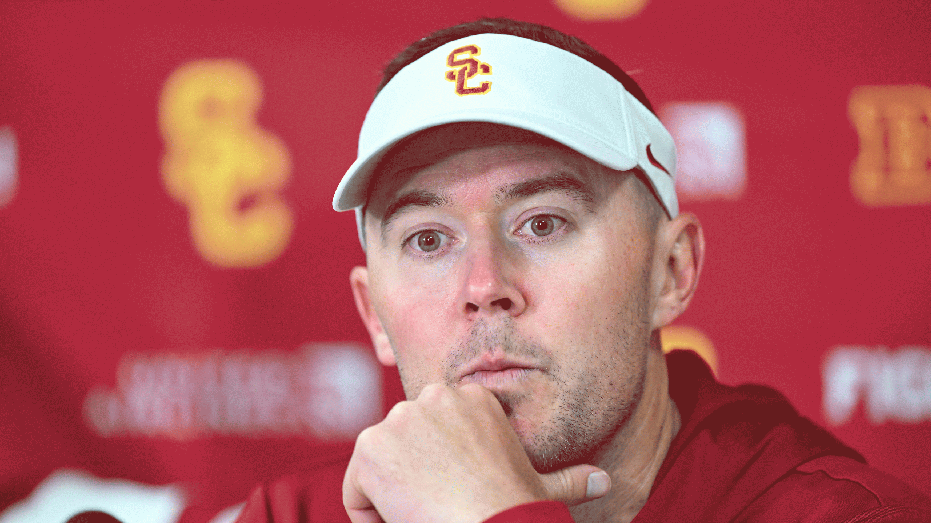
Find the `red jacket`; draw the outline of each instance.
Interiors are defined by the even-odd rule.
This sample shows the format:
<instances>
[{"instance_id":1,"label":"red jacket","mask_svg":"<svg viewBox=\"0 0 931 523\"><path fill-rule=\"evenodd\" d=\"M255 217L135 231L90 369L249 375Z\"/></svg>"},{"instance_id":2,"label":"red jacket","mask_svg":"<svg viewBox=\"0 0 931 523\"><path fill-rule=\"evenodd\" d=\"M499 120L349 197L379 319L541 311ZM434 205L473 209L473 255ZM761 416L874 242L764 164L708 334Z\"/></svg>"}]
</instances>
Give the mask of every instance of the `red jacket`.
<instances>
[{"instance_id":1,"label":"red jacket","mask_svg":"<svg viewBox=\"0 0 931 523\"><path fill-rule=\"evenodd\" d=\"M867 466L860 455L797 413L779 392L756 384L730 388L717 382L701 358L688 351L674 351L667 356L671 398L677 403L683 423L658 473L650 495L633 523L670 522L860 522L931 522L931 500L892 477ZM313 523L350 521L342 506L341 486L348 454L305 474L288 477L255 489L238 521L244 523ZM569 523L573 521L565 505L557 502L540 502L515 507L491 518L484 523Z\"/></svg>"}]
</instances>

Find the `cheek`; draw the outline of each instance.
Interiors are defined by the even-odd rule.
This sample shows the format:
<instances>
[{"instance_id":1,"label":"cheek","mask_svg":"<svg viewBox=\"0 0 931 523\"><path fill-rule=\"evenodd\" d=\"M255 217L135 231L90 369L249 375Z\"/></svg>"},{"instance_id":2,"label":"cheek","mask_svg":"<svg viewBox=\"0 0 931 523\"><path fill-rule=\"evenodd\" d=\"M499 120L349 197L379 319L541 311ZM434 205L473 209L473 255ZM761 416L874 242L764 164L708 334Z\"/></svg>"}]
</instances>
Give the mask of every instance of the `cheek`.
<instances>
[{"instance_id":1,"label":"cheek","mask_svg":"<svg viewBox=\"0 0 931 523\"><path fill-rule=\"evenodd\" d=\"M649 257L642 247L629 242L602 249L589 249L586 256L565 257L539 273L547 276L536 279L534 285L538 305L533 322L540 326L537 334L543 344L563 354L558 356L564 367L564 378L582 388L582 381L596 375L609 381L598 386L605 392L624 395L630 393L626 386L634 377L649 344L649 303L647 261Z\"/></svg>"},{"instance_id":2,"label":"cheek","mask_svg":"<svg viewBox=\"0 0 931 523\"><path fill-rule=\"evenodd\" d=\"M442 279L427 277L410 272L403 275L399 272L381 280L387 284L375 286L373 294L377 297L376 307L395 354L399 369L406 372L437 372L439 368L437 362L442 360L445 346L450 338L452 322L449 313L452 295Z\"/></svg>"},{"instance_id":3,"label":"cheek","mask_svg":"<svg viewBox=\"0 0 931 523\"><path fill-rule=\"evenodd\" d=\"M574 249L572 254L552 258L539 266L530 268L529 273L537 275L528 279L530 294L538 306L539 312L545 316L548 324L583 336L594 328L618 322L629 322L644 318L649 301L648 286L647 257L642 246L635 246L632 241L599 249L591 247Z\"/></svg>"}]
</instances>

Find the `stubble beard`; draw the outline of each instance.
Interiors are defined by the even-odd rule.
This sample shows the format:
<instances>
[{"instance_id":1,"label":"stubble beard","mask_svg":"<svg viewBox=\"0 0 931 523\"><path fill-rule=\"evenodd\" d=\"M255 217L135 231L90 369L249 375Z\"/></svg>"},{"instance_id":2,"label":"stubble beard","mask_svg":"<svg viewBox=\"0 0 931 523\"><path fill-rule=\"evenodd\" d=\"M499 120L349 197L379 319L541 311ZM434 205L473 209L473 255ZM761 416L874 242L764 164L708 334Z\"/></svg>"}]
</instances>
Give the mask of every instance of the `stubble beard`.
<instances>
[{"instance_id":1,"label":"stubble beard","mask_svg":"<svg viewBox=\"0 0 931 523\"><path fill-rule=\"evenodd\" d=\"M556 412L548 419L536 420L532 431L526 434L518 434L534 468L541 473L548 473L576 464L598 464L599 458L610 446L616 435L625 427L642 395L643 375L639 376L633 387L633 395L619 402L615 391L605 390L604 384L591 377L579 373L574 377L575 386L566 386L566 380L559 380L558 394L555 400L556 408L550 412ZM498 398L502 402L515 406L529 398L519 397L515 398Z\"/></svg>"},{"instance_id":2,"label":"stubble beard","mask_svg":"<svg viewBox=\"0 0 931 523\"><path fill-rule=\"evenodd\" d=\"M467 338L445 360L445 379L448 386L456 386L456 374L461 367L495 346L507 356L533 361L540 366L545 376L554 381L557 395L554 401L556 408L546 410L555 413L548 419L527 420L531 428L527 431L518 431L518 436L534 468L541 473L548 473L571 465L594 462L598 455L627 423L642 395L645 376L642 371L635 375L635 383L616 384L612 379L599 381L589 367L583 366L562 367L542 345L516 334L508 319L500 327L493 327L483 320L475 324ZM518 415L522 403L540 401L526 393L494 393L510 420ZM619 402L616 387L628 388L630 392ZM618 335L618 343L628 345L630 337ZM403 379L405 372L398 366ZM412 391L405 390L409 398Z\"/></svg>"}]
</instances>

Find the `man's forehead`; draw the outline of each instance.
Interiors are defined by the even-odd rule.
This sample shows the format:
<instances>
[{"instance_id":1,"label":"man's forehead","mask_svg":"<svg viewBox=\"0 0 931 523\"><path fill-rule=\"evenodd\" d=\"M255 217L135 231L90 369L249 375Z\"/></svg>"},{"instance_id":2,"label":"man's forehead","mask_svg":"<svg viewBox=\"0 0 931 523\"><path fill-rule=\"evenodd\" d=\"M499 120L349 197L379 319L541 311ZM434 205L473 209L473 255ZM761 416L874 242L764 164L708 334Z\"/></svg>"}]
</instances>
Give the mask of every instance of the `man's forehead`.
<instances>
[{"instance_id":1,"label":"man's forehead","mask_svg":"<svg viewBox=\"0 0 931 523\"><path fill-rule=\"evenodd\" d=\"M417 174L454 156L467 152L494 149L508 150L509 146L520 149L526 157L536 156L558 161L554 166L561 174L587 178L589 169L581 168L583 160L581 155L554 141L529 131L506 126L477 122L454 123L420 132L408 138L393 148L378 165L369 194L369 204L389 199L397 193ZM590 159L587 163L595 164Z\"/></svg>"}]
</instances>

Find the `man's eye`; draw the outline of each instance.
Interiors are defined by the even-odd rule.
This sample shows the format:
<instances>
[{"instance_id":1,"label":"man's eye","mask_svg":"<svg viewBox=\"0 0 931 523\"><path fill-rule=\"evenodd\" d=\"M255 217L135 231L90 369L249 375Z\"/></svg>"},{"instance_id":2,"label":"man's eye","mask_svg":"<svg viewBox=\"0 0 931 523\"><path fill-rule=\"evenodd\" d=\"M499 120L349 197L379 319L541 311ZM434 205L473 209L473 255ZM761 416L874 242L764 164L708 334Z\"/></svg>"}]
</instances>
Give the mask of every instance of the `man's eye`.
<instances>
[{"instance_id":1,"label":"man's eye","mask_svg":"<svg viewBox=\"0 0 931 523\"><path fill-rule=\"evenodd\" d=\"M556 231L565 221L561 218L551 215L538 215L533 217L524 224L521 229L521 233L527 235L531 234L538 237L544 237L549 235Z\"/></svg>"},{"instance_id":2,"label":"man's eye","mask_svg":"<svg viewBox=\"0 0 931 523\"><path fill-rule=\"evenodd\" d=\"M446 237L447 236L435 230L426 230L414 234L408 241L409 245L416 250L424 252L432 252L438 249L442 244Z\"/></svg>"}]
</instances>

